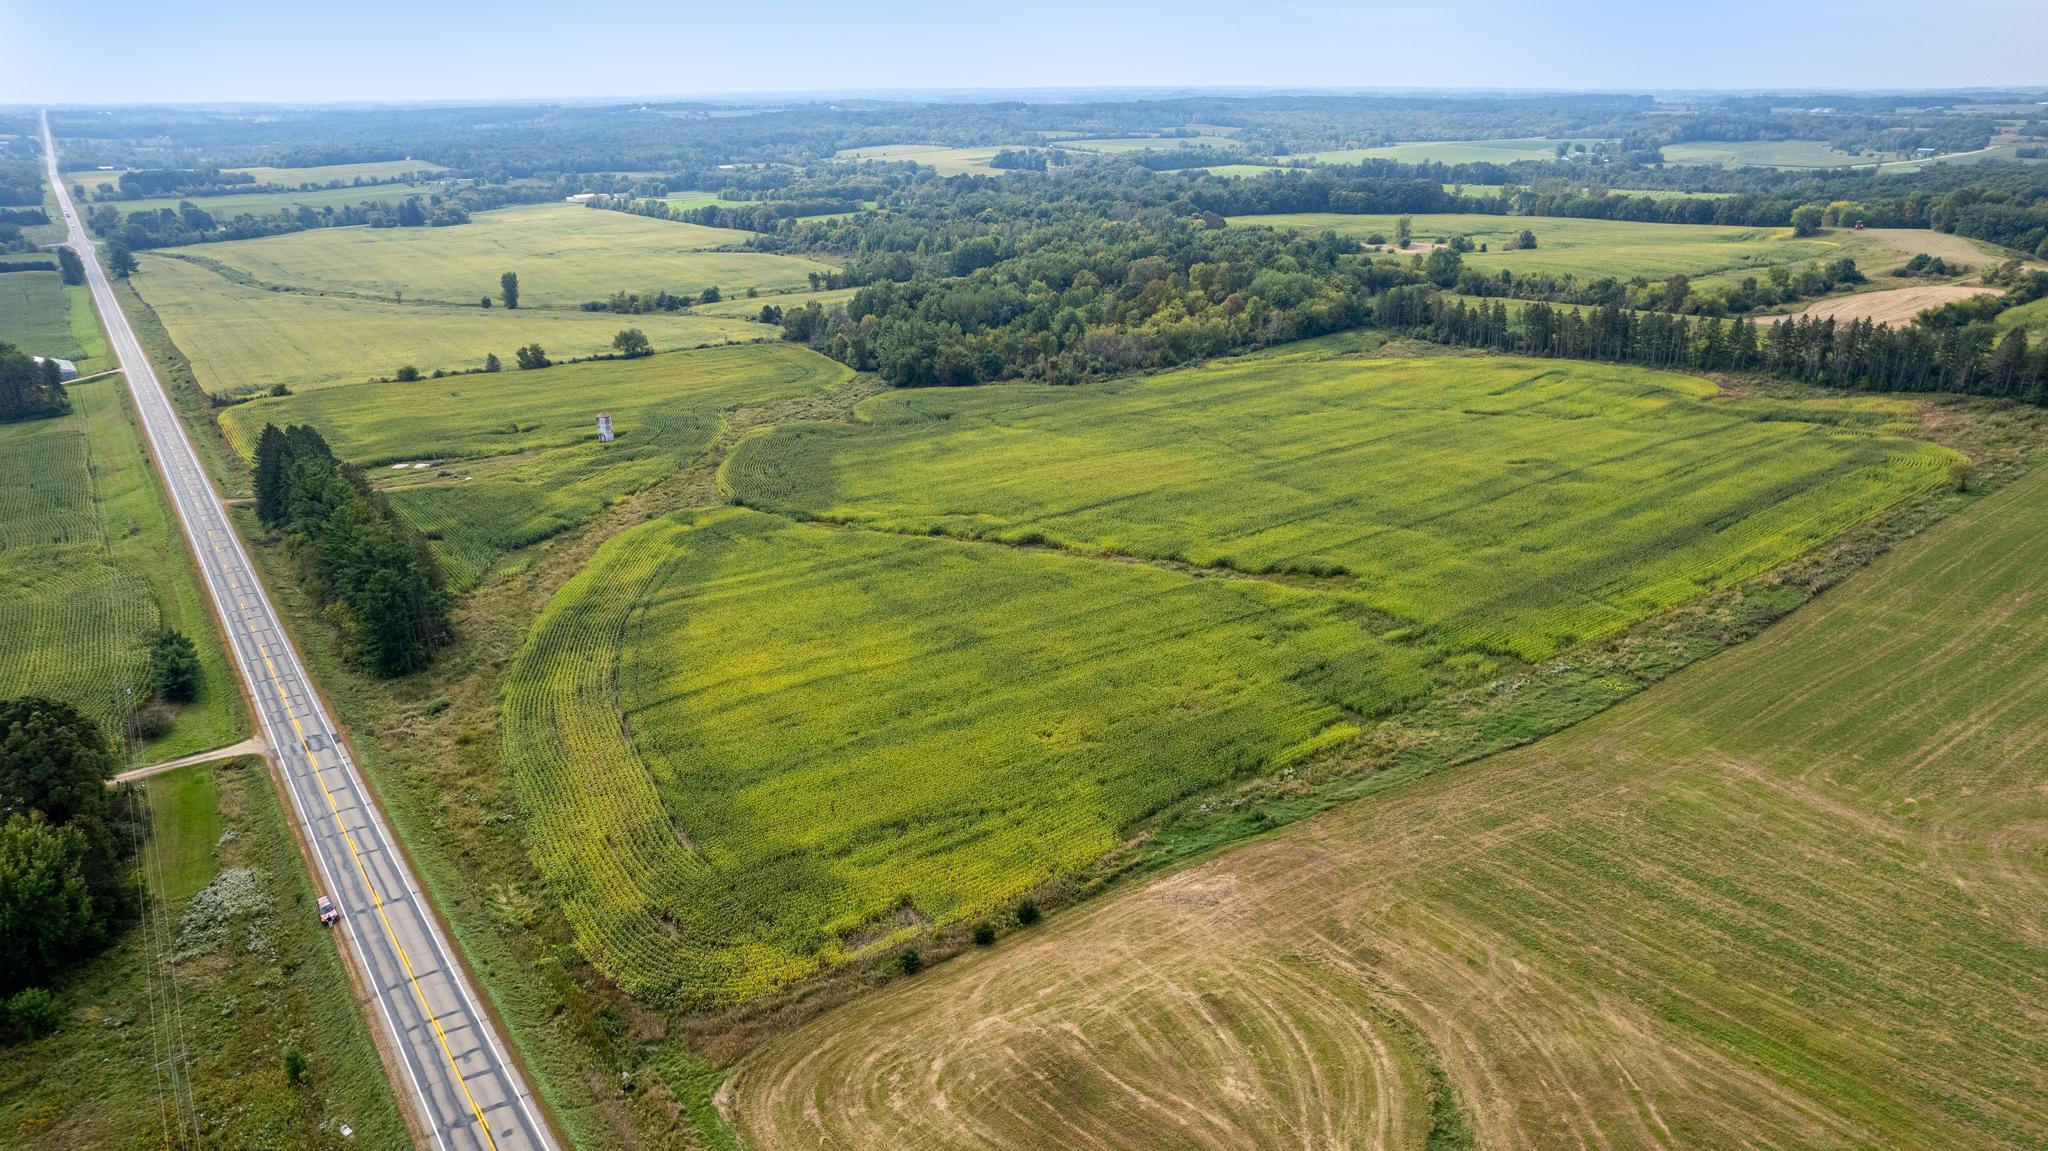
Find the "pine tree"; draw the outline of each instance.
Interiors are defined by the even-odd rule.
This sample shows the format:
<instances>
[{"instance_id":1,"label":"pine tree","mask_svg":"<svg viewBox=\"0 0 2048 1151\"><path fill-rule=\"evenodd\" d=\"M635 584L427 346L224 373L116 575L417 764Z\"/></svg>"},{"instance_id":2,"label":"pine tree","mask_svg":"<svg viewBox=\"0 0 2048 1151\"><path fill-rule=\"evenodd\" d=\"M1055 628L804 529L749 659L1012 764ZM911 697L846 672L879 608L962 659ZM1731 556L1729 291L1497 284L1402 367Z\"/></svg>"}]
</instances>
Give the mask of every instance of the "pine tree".
<instances>
[{"instance_id":1,"label":"pine tree","mask_svg":"<svg viewBox=\"0 0 2048 1151\"><path fill-rule=\"evenodd\" d=\"M285 434L273 424L267 424L259 436L254 465L254 484L257 516L266 526L278 526L287 519L289 508L286 482L291 453Z\"/></svg>"}]
</instances>

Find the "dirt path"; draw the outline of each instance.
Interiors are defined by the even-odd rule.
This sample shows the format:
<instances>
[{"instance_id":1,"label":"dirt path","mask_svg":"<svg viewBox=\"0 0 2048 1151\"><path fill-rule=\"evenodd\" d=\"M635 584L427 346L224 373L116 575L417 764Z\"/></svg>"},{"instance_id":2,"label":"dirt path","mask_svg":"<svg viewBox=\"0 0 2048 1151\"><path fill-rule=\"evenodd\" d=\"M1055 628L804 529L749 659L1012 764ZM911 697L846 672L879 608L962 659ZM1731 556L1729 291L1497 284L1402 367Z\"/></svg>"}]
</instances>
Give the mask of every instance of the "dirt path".
<instances>
[{"instance_id":1,"label":"dirt path","mask_svg":"<svg viewBox=\"0 0 2048 1151\"><path fill-rule=\"evenodd\" d=\"M265 754L267 746L260 737L252 737L238 743L175 759L136 768L117 774L111 782L117 784L131 782L184 767L243 756Z\"/></svg>"}]
</instances>

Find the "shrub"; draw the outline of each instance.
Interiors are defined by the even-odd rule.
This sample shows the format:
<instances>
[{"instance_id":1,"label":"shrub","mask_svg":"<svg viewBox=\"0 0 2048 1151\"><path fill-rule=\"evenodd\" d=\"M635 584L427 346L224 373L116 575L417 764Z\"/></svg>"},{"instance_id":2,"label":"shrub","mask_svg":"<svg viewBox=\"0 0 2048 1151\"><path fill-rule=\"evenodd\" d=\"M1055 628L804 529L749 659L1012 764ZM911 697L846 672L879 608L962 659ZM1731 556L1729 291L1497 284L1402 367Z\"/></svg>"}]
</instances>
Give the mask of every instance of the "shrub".
<instances>
[{"instance_id":1,"label":"shrub","mask_svg":"<svg viewBox=\"0 0 2048 1151\"><path fill-rule=\"evenodd\" d=\"M130 718L127 727L128 737L139 742L149 742L169 734L175 725L175 716L168 707L153 703L138 709Z\"/></svg>"},{"instance_id":2,"label":"shrub","mask_svg":"<svg viewBox=\"0 0 2048 1151\"><path fill-rule=\"evenodd\" d=\"M66 1012L62 1003L51 991L38 987L29 987L18 992L0 1004L0 1024L11 1039L32 1040L55 1032L62 1024Z\"/></svg>"},{"instance_id":3,"label":"shrub","mask_svg":"<svg viewBox=\"0 0 2048 1151\"><path fill-rule=\"evenodd\" d=\"M1037 923L1041 917L1041 912L1034 900L1026 899L1017 904L1016 917L1020 925L1028 926Z\"/></svg>"},{"instance_id":4,"label":"shrub","mask_svg":"<svg viewBox=\"0 0 2048 1151\"><path fill-rule=\"evenodd\" d=\"M902 973L906 975L914 975L921 970L922 962L920 953L914 948L906 948L898 955L898 964Z\"/></svg>"},{"instance_id":5,"label":"shrub","mask_svg":"<svg viewBox=\"0 0 2048 1151\"><path fill-rule=\"evenodd\" d=\"M991 923L984 921L975 925L973 932L973 940L976 945L985 947L994 944L996 937L996 932L994 927Z\"/></svg>"},{"instance_id":6,"label":"shrub","mask_svg":"<svg viewBox=\"0 0 2048 1151\"><path fill-rule=\"evenodd\" d=\"M410 365L404 365L397 370L395 378L401 382L414 382L420 378L420 373L416 366Z\"/></svg>"},{"instance_id":7,"label":"shrub","mask_svg":"<svg viewBox=\"0 0 2048 1151\"><path fill-rule=\"evenodd\" d=\"M299 1086L304 1082L308 1066L306 1057L302 1051L295 1046L287 1046L282 1055L282 1066L289 1083L294 1086Z\"/></svg>"},{"instance_id":8,"label":"shrub","mask_svg":"<svg viewBox=\"0 0 2048 1151\"><path fill-rule=\"evenodd\" d=\"M613 341L613 346L618 353L625 358L638 358L651 354L652 350L650 341L640 329L632 328L619 331Z\"/></svg>"}]
</instances>

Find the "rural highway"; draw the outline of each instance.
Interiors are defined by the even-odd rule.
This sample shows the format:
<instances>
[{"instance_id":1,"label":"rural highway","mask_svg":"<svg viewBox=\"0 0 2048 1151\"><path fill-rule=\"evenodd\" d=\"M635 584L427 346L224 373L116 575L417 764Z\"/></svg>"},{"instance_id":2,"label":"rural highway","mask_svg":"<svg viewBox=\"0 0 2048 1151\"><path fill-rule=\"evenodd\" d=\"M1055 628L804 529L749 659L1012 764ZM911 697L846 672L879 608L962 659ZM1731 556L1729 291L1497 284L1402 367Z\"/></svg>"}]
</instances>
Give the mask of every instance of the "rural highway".
<instances>
[{"instance_id":1,"label":"rural highway","mask_svg":"<svg viewBox=\"0 0 2048 1151\"><path fill-rule=\"evenodd\" d=\"M119 306L63 180L46 115L43 125L49 175L67 224L69 241L84 259L90 290L122 369L154 456L230 645L298 822L317 862L317 881L344 913L339 930L374 996L373 1027L382 1027L387 1055L396 1055L415 1112L435 1147L456 1151L553 1148L556 1140L539 1120L538 1107L423 896L382 815L373 803L270 599L159 380Z\"/></svg>"}]
</instances>

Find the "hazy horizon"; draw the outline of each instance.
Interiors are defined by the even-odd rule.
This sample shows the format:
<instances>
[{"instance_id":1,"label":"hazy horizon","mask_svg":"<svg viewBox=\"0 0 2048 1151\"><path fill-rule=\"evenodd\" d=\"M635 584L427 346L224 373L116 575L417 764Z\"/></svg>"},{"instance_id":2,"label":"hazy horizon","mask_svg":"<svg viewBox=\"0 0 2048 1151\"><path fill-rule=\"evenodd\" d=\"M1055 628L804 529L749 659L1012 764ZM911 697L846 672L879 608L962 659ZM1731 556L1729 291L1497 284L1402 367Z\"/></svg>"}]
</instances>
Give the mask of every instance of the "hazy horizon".
<instances>
[{"instance_id":1,"label":"hazy horizon","mask_svg":"<svg viewBox=\"0 0 2048 1151\"><path fill-rule=\"evenodd\" d=\"M905 0L875 12L782 0L714 13L630 0L609 7L512 10L467 0L435 8L372 0L347 8L250 10L213 1L147 6L134 0L80 0L63 10L16 4L0 15L0 33L23 49L0 81L0 104L242 103L599 102L641 99L832 98L1074 92L1412 90L1555 92L1914 91L2048 86L2048 5L2026 0L1963 0L1938 13L1944 27L1993 33L1928 51L1928 6L1896 0L1808 5L1789 18L1784 5L1738 0L1716 6L1709 16L1602 0L1532 10L1500 0L1449 0L1433 5L1265 3L1255 13L1209 0L1101 5L1062 0L964 13L931 0Z\"/></svg>"}]
</instances>

